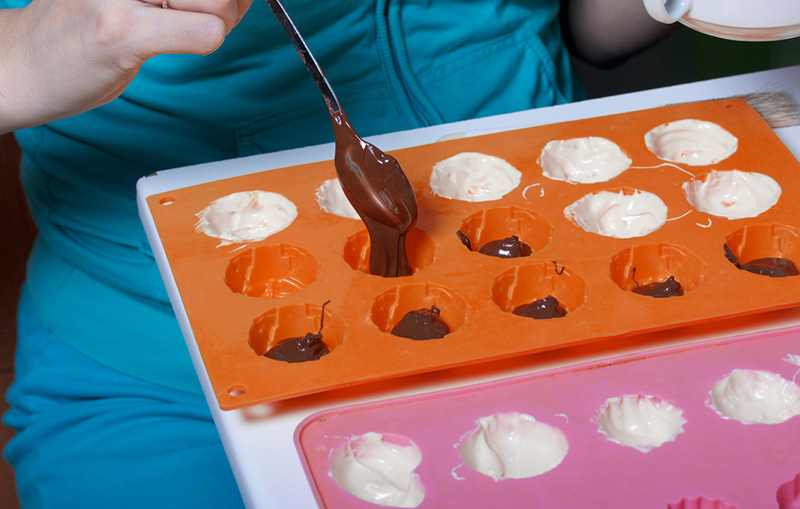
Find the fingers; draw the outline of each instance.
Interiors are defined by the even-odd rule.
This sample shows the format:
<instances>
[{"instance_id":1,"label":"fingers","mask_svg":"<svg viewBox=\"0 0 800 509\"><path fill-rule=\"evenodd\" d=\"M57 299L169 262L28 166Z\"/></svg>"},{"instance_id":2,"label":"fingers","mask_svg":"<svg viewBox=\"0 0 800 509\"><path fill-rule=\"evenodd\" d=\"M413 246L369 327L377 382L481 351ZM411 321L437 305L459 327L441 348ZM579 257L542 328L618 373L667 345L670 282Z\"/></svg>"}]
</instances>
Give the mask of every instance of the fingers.
<instances>
[{"instance_id":1,"label":"fingers","mask_svg":"<svg viewBox=\"0 0 800 509\"><path fill-rule=\"evenodd\" d=\"M142 61L157 54L173 54L177 53L206 54L213 52L223 43L228 30L223 20L215 15L166 9L162 13L159 5L159 10L149 9L143 15L143 19L138 28L138 36L135 40Z\"/></svg>"},{"instance_id":2,"label":"fingers","mask_svg":"<svg viewBox=\"0 0 800 509\"><path fill-rule=\"evenodd\" d=\"M158 53L183 53L206 54L213 52L221 45L225 37L239 22L251 5L253 0L167 0L168 9L162 9L162 0L142 0L145 8L139 10L146 21L143 25L148 34L142 39L150 41L145 50L150 55L142 55L148 57Z\"/></svg>"},{"instance_id":3,"label":"fingers","mask_svg":"<svg viewBox=\"0 0 800 509\"><path fill-rule=\"evenodd\" d=\"M221 19L225 26L225 34L229 33L236 25L240 20L251 4L253 0L165 0L145 0L145 2L158 7L162 7L165 2L170 10L203 14L211 14Z\"/></svg>"}]
</instances>

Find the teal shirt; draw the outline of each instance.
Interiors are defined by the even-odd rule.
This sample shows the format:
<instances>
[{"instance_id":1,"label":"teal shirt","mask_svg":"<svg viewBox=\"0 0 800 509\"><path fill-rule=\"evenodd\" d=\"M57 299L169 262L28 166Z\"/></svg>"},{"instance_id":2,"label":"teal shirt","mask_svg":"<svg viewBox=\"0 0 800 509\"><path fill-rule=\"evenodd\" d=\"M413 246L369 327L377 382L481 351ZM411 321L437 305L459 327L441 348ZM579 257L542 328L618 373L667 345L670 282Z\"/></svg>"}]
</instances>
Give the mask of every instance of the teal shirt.
<instances>
[{"instance_id":1,"label":"teal shirt","mask_svg":"<svg viewBox=\"0 0 800 509\"><path fill-rule=\"evenodd\" d=\"M318 89L264 1L257 0L220 49L209 56L162 55L148 61L120 98L82 115L15 133L24 152L22 178L40 234L28 266L28 286L44 324L71 346L103 364L142 379L185 390L200 390L136 209L135 186L137 179L154 171L332 141L330 119ZM324 70L348 116L363 136L568 102L581 97L559 31L556 0L341 0L334 2L287 0L285 5ZM0 6L17 7L26 1L0 0Z\"/></svg>"}]
</instances>

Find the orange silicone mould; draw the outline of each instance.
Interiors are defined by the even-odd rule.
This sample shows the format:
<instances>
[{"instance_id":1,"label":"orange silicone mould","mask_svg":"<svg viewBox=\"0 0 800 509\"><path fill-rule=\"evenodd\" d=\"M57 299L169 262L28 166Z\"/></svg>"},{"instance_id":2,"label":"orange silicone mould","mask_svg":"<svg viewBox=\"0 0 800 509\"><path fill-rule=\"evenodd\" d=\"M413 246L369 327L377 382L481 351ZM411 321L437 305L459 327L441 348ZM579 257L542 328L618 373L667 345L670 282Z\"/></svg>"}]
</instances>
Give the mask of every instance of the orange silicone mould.
<instances>
[{"instance_id":1,"label":"orange silicone mould","mask_svg":"<svg viewBox=\"0 0 800 509\"><path fill-rule=\"evenodd\" d=\"M589 341L621 341L627 335L791 306L800 303L800 277L771 278L737 270L724 256L723 243L745 261L758 257L781 256L800 260L800 164L763 120L742 100L734 99L677 105L449 141L394 151L418 195L419 219L409 238L409 255L416 274L401 279L380 278L366 273L368 238L362 222L325 213L316 203L315 190L324 180L336 177L332 160L231 178L150 196L147 201L220 408L230 409L376 380L563 347ZM234 192L258 189L281 193L297 205L299 216L290 227L264 240L244 245L228 245L195 230L196 214L214 200ZM615 239L586 233L563 216L563 208L589 192L638 188L659 195L669 208L669 220L662 228L640 239ZM784 194L776 206L754 219L729 220L693 211L683 196L681 184L693 175L700 176L711 169L763 172L778 180ZM470 203L433 196L427 182L435 162L464 151L484 152L505 159L523 173L520 186L499 201ZM617 143L633 160L633 167L607 183L575 185L545 178L536 159L548 140L600 135ZM738 137L740 147L730 158L709 167L666 166L645 148L644 134L658 124L686 118L714 121ZM263 353L276 341L318 330L323 303L327 301L323 335L332 352L318 361L291 364L264 358ZM437 305L452 332L443 339L417 342L390 335L391 327L406 311ZM498 259L467 250L455 232L461 230L476 245L514 234L535 248L530 258ZM510 314L513 307L552 294L569 310L561 319L535 320ZM639 285L673 276L687 289L684 296L657 300L633 293L632 267Z\"/></svg>"}]
</instances>

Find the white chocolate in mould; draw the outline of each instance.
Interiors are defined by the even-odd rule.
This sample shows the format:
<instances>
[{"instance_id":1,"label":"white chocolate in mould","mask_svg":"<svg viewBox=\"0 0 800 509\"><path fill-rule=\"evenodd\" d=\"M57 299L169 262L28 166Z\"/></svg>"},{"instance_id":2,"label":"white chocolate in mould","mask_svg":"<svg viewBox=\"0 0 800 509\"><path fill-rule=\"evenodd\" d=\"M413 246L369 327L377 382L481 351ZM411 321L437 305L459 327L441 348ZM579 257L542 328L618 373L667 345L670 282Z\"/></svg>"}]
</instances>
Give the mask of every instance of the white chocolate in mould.
<instances>
[{"instance_id":1,"label":"white chocolate in mould","mask_svg":"<svg viewBox=\"0 0 800 509\"><path fill-rule=\"evenodd\" d=\"M281 194L257 190L233 193L215 200L197 214L196 229L210 236L234 243L260 241L286 228L294 221L298 214L296 206Z\"/></svg>"},{"instance_id":2,"label":"white chocolate in mould","mask_svg":"<svg viewBox=\"0 0 800 509\"><path fill-rule=\"evenodd\" d=\"M635 448L643 452L647 452L665 443L674 441L679 434L683 432L683 426L687 421L682 415L683 411L672 403L657 396L637 394L610 398L598 412L599 431L605 435L608 439L621 445Z\"/></svg>"},{"instance_id":3,"label":"white chocolate in mould","mask_svg":"<svg viewBox=\"0 0 800 509\"><path fill-rule=\"evenodd\" d=\"M603 191L588 194L564 208L564 215L587 232L593 233L604 236L624 239L645 236L659 229L665 224L667 217L667 207L657 195L644 191L636 190L631 193Z\"/></svg>"},{"instance_id":4,"label":"white chocolate in mould","mask_svg":"<svg viewBox=\"0 0 800 509\"><path fill-rule=\"evenodd\" d=\"M591 183L606 182L619 175L630 167L632 161L620 148L617 144L605 138L594 136L561 140L553 140L547 143L541 152L539 160L544 176L556 180L561 180L573 183Z\"/></svg>"},{"instance_id":5,"label":"white chocolate in mould","mask_svg":"<svg viewBox=\"0 0 800 509\"><path fill-rule=\"evenodd\" d=\"M498 200L513 190L520 184L521 172L501 158L485 154L473 152L463 152L435 163L430 178L430 188L434 194L445 198L473 202L481 202Z\"/></svg>"},{"instance_id":6,"label":"white chocolate in mould","mask_svg":"<svg viewBox=\"0 0 800 509\"><path fill-rule=\"evenodd\" d=\"M709 405L722 417L736 420L748 424L752 423L773 424L781 423L800 414L800 387L777 374L761 370L734 369L726 376L714 384L710 391Z\"/></svg>"},{"instance_id":7,"label":"white chocolate in mould","mask_svg":"<svg viewBox=\"0 0 800 509\"><path fill-rule=\"evenodd\" d=\"M422 452L412 443L402 445L386 439L382 433L370 432L351 439L332 456L329 474L341 488L357 498L382 506L406 508L414 508L421 504L426 493L419 477L415 470L422 460Z\"/></svg>"},{"instance_id":8,"label":"white chocolate in mould","mask_svg":"<svg viewBox=\"0 0 800 509\"><path fill-rule=\"evenodd\" d=\"M341 217L355 219L360 219L358 214L345 195L339 180L335 179L328 179L319 186L316 191L316 198L319 205L324 211Z\"/></svg>"},{"instance_id":9,"label":"white chocolate in mould","mask_svg":"<svg viewBox=\"0 0 800 509\"><path fill-rule=\"evenodd\" d=\"M569 447L566 437L558 428L539 422L532 416L517 412L511 412L492 415L478 419L477 428L464 439L459 448L460 457L469 468L495 479L518 479L535 477L555 468L566 458Z\"/></svg>"},{"instance_id":10,"label":"white chocolate in mould","mask_svg":"<svg viewBox=\"0 0 800 509\"><path fill-rule=\"evenodd\" d=\"M645 142L648 149L659 158L666 161L694 166L703 166L718 163L726 159L736 152L738 144L737 138L729 132L717 124L709 121L693 119L682 119L660 125L652 129L645 134Z\"/></svg>"},{"instance_id":11,"label":"white chocolate in mould","mask_svg":"<svg viewBox=\"0 0 800 509\"><path fill-rule=\"evenodd\" d=\"M698 211L730 219L739 219L759 216L774 206L778 201L781 195L781 186L771 177L762 173L738 171L740 170L722 171L712 170L701 178L688 181L682 186L688 202Z\"/></svg>"}]
</instances>

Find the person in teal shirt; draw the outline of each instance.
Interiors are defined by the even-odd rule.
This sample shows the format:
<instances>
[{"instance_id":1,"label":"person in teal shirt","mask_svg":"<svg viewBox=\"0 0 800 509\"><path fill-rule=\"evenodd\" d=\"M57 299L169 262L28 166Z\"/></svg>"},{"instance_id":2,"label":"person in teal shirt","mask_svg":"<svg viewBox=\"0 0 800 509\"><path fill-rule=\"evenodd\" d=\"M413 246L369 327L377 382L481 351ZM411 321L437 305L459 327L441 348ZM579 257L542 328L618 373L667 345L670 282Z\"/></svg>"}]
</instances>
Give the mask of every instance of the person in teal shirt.
<instances>
[{"instance_id":1,"label":"person in teal shirt","mask_svg":"<svg viewBox=\"0 0 800 509\"><path fill-rule=\"evenodd\" d=\"M15 469L19 494L24 507L240 506L241 501L136 211L135 184L140 177L160 170L333 141L330 118L314 83L265 2L242 0L139 0L0 0L0 127L0 132L14 131L23 152L22 180L39 232L29 263L19 310L15 381L6 396L11 405L3 420L18 431L4 453ZM604 65L654 41L669 29L648 19L640 0L463 0L341 0L337 2L286 0L285 6L317 58L359 134L370 135L581 100L581 86L570 64L571 53Z\"/></svg>"}]
</instances>

